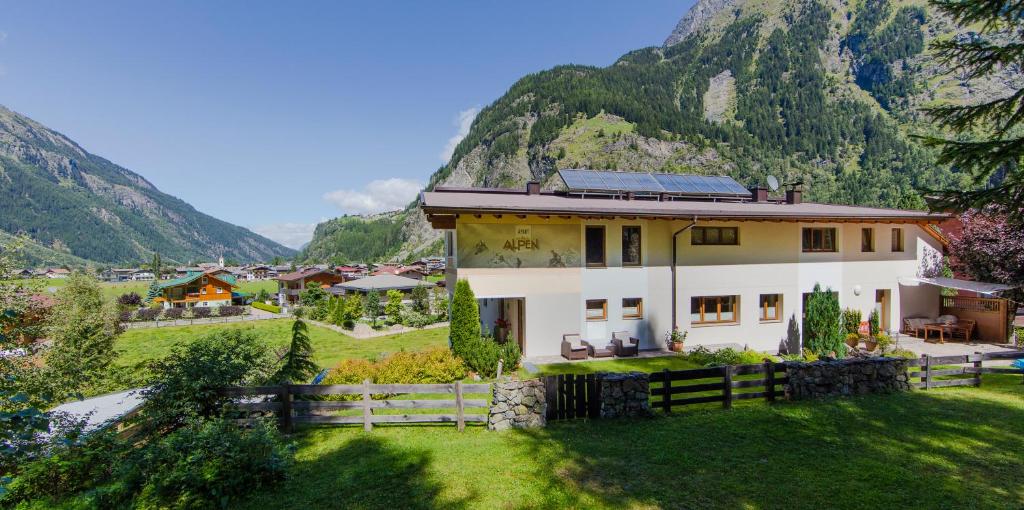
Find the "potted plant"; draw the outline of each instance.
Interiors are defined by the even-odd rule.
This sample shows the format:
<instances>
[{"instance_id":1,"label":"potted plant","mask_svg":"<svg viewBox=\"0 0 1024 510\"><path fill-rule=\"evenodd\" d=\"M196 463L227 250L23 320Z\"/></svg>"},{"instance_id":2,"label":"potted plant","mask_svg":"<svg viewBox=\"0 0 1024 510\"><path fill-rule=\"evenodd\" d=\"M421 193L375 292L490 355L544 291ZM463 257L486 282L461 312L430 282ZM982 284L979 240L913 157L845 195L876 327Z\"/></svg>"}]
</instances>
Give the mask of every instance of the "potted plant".
<instances>
[{"instance_id":1,"label":"potted plant","mask_svg":"<svg viewBox=\"0 0 1024 510\"><path fill-rule=\"evenodd\" d=\"M860 340L860 335L857 333L848 333L845 338L846 344L851 348L856 348Z\"/></svg>"},{"instance_id":2,"label":"potted plant","mask_svg":"<svg viewBox=\"0 0 1024 510\"><path fill-rule=\"evenodd\" d=\"M885 355L889 351L893 344L892 338L888 335L884 333L879 333L874 339L877 346L880 350L880 355Z\"/></svg>"},{"instance_id":3,"label":"potted plant","mask_svg":"<svg viewBox=\"0 0 1024 510\"><path fill-rule=\"evenodd\" d=\"M674 328L666 334L666 341L670 350L674 352L683 352L684 344L688 331L679 332L678 328Z\"/></svg>"},{"instance_id":4,"label":"potted plant","mask_svg":"<svg viewBox=\"0 0 1024 510\"><path fill-rule=\"evenodd\" d=\"M879 343L878 341L878 337L874 336L870 336L865 338L865 346L868 351L871 352L875 351L878 347Z\"/></svg>"}]
</instances>

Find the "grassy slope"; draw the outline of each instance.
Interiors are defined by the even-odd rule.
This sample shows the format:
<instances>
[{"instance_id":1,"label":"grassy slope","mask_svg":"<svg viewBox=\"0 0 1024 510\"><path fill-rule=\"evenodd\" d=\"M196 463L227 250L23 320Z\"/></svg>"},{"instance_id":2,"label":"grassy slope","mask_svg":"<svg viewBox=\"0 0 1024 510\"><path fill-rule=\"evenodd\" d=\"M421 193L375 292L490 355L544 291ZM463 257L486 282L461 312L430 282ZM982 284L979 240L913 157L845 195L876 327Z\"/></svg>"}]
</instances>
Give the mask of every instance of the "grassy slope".
<instances>
[{"instance_id":1,"label":"grassy slope","mask_svg":"<svg viewBox=\"0 0 1024 510\"><path fill-rule=\"evenodd\" d=\"M473 426L460 435L450 427L378 427L370 434L354 428L315 429L297 434L297 463L288 482L238 505L242 508L325 508L339 505L363 509L422 508L888 508L1020 508L1024 503L1024 484L1018 476L1024 466L1019 425L1024 419L1024 389L1018 376L986 376L982 389L959 388L818 402L766 404L749 401L728 412L712 406L648 420L558 422L541 431L494 433Z\"/></svg>"},{"instance_id":2,"label":"grassy slope","mask_svg":"<svg viewBox=\"0 0 1024 510\"><path fill-rule=\"evenodd\" d=\"M169 353L173 346L185 343L200 336L224 329L249 329L257 332L273 347L284 347L290 340L292 319L281 319L239 323L128 330L119 337L115 347L120 353L116 363L122 366L131 366L143 361L161 358ZM309 332L317 363L323 367L330 367L345 358L374 358L383 354L403 350L419 350L429 347L447 345L448 328L440 328L369 339L356 339L328 329L310 325Z\"/></svg>"}]
</instances>

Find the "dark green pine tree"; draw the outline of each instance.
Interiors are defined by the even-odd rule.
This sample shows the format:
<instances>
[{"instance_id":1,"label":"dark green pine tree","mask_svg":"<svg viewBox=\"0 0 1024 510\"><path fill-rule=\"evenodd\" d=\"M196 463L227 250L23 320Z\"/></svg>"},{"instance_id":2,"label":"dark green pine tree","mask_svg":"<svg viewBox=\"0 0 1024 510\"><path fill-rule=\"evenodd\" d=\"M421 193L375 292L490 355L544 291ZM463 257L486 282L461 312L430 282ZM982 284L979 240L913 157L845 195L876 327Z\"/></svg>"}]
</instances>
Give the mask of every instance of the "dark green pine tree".
<instances>
[{"instance_id":1,"label":"dark green pine tree","mask_svg":"<svg viewBox=\"0 0 1024 510\"><path fill-rule=\"evenodd\" d=\"M940 149L939 162L970 172L979 188L975 190L943 190L931 193L927 200L934 209L961 211L994 206L1005 210L1011 223L1024 225L1024 103L1024 88L1019 88L1009 95L981 103L965 105L950 104L926 109L939 126L951 129L957 135L953 138L924 137L925 144ZM931 0L932 5L964 28L978 31L933 43L932 47L940 60L958 74L958 78L970 81L984 78L1006 69L1024 65L1024 3L1020 0Z\"/></svg>"},{"instance_id":2,"label":"dark green pine tree","mask_svg":"<svg viewBox=\"0 0 1024 510\"><path fill-rule=\"evenodd\" d=\"M160 280L161 275L162 271L162 264L161 257L159 252L154 252L153 258L151 264L151 268L154 274L155 280Z\"/></svg>"},{"instance_id":3,"label":"dark green pine tree","mask_svg":"<svg viewBox=\"0 0 1024 510\"><path fill-rule=\"evenodd\" d=\"M307 326L301 318L296 318L292 327L292 336L289 348L283 358L284 362L275 378L281 383L290 383L309 380L319 371L319 367L313 360L313 348L309 339Z\"/></svg>"}]
</instances>

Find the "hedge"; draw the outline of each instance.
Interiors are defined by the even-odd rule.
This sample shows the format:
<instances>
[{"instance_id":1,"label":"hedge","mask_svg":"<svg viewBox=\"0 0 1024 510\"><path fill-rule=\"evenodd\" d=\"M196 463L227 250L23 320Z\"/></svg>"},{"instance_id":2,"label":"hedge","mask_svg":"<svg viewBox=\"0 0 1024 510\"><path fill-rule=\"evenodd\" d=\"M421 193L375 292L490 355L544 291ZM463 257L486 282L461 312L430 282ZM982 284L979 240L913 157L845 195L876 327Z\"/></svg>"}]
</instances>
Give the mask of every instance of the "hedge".
<instances>
[{"instance_id":1,"label":"hedge","mask_svg":"<svg viewBox=\"0 0 1024 510\"><path fill-rule=\"evenodd\" d=\"M266 304L261 302L254 302L250 305L254 308L274 313L281 313L281 309L279 306L271 305Z\"/></svg>"}]
</instances>

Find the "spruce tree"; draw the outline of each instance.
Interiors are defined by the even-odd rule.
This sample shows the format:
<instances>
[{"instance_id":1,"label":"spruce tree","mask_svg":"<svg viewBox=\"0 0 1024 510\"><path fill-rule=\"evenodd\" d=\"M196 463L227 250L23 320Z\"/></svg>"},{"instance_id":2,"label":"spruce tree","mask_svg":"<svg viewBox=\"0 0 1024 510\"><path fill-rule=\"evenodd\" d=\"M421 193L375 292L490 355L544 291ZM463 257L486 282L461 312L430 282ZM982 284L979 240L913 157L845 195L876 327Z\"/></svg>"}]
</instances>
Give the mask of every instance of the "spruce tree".
<instances>
[{"instance_id":1,"label":"spruce tree","mask_svg":"<svg viewBox=\"0 0 1024 510\"><path fill-rule=\"evenodd\" d=\"M319 367L313 360L313 348L309 339L307 326L301 317L297 317L292 326L292 336L289 348L283 359L285 361L274 378L283 383L289 383L308 380L319 371Z\"/></svg>"},{"instance_id":2,"label":"spruce tree","mask_svg":"<svg viewBox=\"0 0 1024 510\"><path fill-rule=\"evenodd\" d=\"M834 354L838 357L845 357L847 351L842 328L841 313L837 296L828 288L822 292L820 284L815 284L813 291L807 301L803 331L804 346L815 354L822 356Z\"/></svg>"},{"instance_id":3,"label":"spruce tree","mask_svg":"<svg viewBox=\"0 0 1024 510\"><path fill-rule=\"evenodd\" d=\"M924 137L926 145L940 148L939 162L969 172L980 189L973 190L954 189L931 193L927 200L936 209L970 210L994 206L1005 211L1009 221L1017 225L1024 225L1024 108L1024 88L1018 86L1012 93L978 103L964 104L948 104L926 109L941 127L951 129L957 136L952 138ZM932 5L959 25L973 31L968 34L934 42L932 46L939 61L958 74L958 80L969 81L998 77L997 73L1020 67L1024 59L1024 2L1017 0L932 0Z\"/></svg>"}]
</instances>

